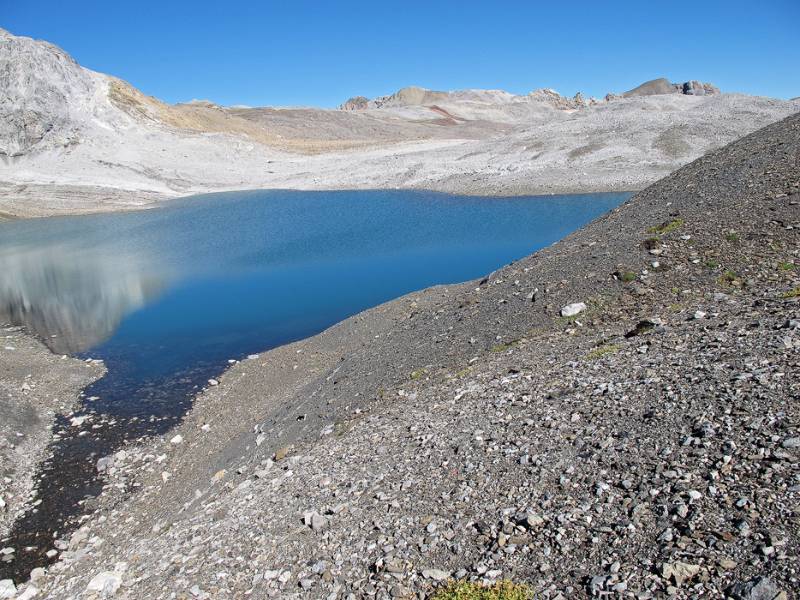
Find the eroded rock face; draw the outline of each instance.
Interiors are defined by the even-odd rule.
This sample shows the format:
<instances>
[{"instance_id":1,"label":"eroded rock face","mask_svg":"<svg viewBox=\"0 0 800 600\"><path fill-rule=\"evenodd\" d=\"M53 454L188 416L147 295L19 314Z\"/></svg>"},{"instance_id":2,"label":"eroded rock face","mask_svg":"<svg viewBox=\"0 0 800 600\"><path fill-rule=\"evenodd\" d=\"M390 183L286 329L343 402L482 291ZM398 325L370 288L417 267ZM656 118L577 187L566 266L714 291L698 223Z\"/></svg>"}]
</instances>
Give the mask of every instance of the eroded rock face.
<instances>
[{"instance_id":1,"label":"eroded rock face","mask_svg":"<svg viewBox=\"0 0 800 600\"><path fill-rule=\"evenodd\" d=\"M363 110L367 108L369 103L369 99L363 96L356 96L349 99L339 106L340 110L352 111L359 110Z\"/></svg>"},{"instance_id":2,"label":"eroded rock face","mask_svg":"<svg viewBox=\"0 0 800 600\"><path fill-rule=\"evenodd\" d=\"M36 148L65 146L77 140L79 128L74 118L84 111L98 88L102 84L100 76L80 67L72 58L59 48L51 44L9 34L0 29L0 156L20 156Z\"/></svg>"},{"instance_id":3,"label":"eroded rock face","mask_svg":"<svg viewBox=\"0 0 800 600\"><path fill-rule=\"evenodd\" d=\"M720 90L714 85L696 80L692 80L682 83L671 83L667 78L659 78L644 83L633 89L623 93L622 97L627 98L631 97L670 94L679 94L701 96L719 94ZM610 95L605 98L608 100L615 99L619 96Z\"/></svg>"}]
</instances>

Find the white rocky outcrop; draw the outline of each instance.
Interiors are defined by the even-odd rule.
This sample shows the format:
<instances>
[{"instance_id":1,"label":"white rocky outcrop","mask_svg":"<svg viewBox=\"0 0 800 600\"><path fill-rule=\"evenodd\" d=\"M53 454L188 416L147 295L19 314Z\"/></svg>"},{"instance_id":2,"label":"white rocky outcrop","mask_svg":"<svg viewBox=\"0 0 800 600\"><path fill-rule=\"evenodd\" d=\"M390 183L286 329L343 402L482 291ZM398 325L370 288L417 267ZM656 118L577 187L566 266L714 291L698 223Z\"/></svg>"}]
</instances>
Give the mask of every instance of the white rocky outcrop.
<instances>
[{"instance_id":1,"label":"white rocky outcrop","mask_svg":"<svg viewBox=\"0 0 800 600\"><path fill-rule=\"evenodd\" d=\"M341 110L222 107L206 100L169 106L117 78L87 70L56 46L0 30L0 214L31 216L140 208L162 199L205 192L259 188L318 189L423 188L449 192L488 194L556 193L639 189L704 153L799 110L800 102L713 92L712 87L695 81L679 84L657 80L610 101L564 96L546 87L521 96L500 90L465 90L441 92L412 86L381 98L354 97Z\"/></svg>"}]
</instances>

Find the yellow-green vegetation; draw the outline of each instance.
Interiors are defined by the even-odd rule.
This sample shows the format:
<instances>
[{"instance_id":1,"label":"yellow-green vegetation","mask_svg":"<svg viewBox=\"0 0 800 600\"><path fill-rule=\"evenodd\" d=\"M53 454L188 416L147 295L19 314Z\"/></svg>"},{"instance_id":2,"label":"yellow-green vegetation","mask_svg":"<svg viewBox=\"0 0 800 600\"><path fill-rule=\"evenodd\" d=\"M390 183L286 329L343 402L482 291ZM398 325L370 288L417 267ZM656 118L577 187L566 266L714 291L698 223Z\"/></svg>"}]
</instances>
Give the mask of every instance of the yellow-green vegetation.
<instances>
[{"instance_id":1,"label":"yellow-green vegetation","mask_svg":"<svg viewBox=\"0 0 800 600\"><path fill-rule=\"evenodd\" d=\"M531 600L534 596L533 592L529 586L508 581L503 581L487 586L478 583L462 581L448 583L444 588L439 590L432 596L432 600Z\"/></svg>"},{"instance_id":2,"label":"yellow-green vegetation","mask_svg":"<svg viewBox=\"0 0 800 600\"><path fill-rule=\"evenodd\" d=\"M593 360L601 358L608 355L616 353L621 350L621 346L614 344L604 344L599 346L588 353L587 358Z\"/></svg>"},{"instance_id":3,"label":"yellow-green vegetation","mask_svg":"<svg viewBox=\"0 0 800 600\"><path fill-rule=\"evenodd\" d=\"M493 346L490 350L493 352L498 353L503 352L517 345L518 340L514 340L509 342L499 343Z\"/></svg>"},{"instance_id":4,"label":"yellow-green vegetation","mask_svg":"<svg viewBox=\"0 0 800 600\"><path fill-rule=\"evenodd\" d=\"M418 369L411 372L410 377L411 380L417 380L423 377L428 373L427 369L423 368L419 369Z\"/></svg>"},{"instance_id":5,"label":"yellow-green vegetation","mask_svg":"<svg viewBox=\"0 0 800 600\"><path fill-rule=\"evenodd\" d=\"M734 243L738 242L740 238L738 234L734 232L729 232L725 237L728 242Z\"/></svg>"},{"instance_id":6,"label":"yellow-green vegetation","mask_svg":"<svg viewBox=\"0 0 800 600\"><path fill-rule=\"evenodd\" d=\"M678 218L668 221L656 226L650 227L646 232L658 235L663 235L674 231L681 227L684 223L683 219Z\"/></svg>"},{"instance_id":7,"label":"yellow-green vegetation","mask_svg":"<svg viewBox=\"0 0 800 600\"><path fill-rule=\"evenodd\" d=\"M786 292L781 295L782 298L787 299L800 298L800 287L796 287Z\"/></svg>"},{"instance_id":8,"label":"yellow-green vegetation","mask_svg":"<svg viewBox=\"0 0 800 600\"><path fill-rule=\"evenodd\" d=\"M735 272L730 270L726 270L719 278L720 283L730 285L737 285L740 283L740 279Z\"/></svg>"},{"instance_id":9,"label":"yellow-green vegetation","mask_svg":"<svg viewBox=\"0 0 800 600\"><path fill-rule=\"evenodd\" d=\"M625 283L629 283L636 280L637 276L635 272L629 271L624 271L619 274L619 279Z\"/></svg>"},{"instance_id":10,"label":"yellow-green vegetation","mask_svg":"<svg viewBox=\"0 0 800 600\"><path fill-rule=\"evenodd\" d=\"M796 267L794 263L790 262L780 262L778 265L778 269L782 271L790 271L795 269Z\"/></svg>"},{"instance_id":11,"label":"yellow-green vegetation","mask_svg":"<svg viewBox=\"0 0 800 600\"><path fill-rule=\"evenodd\" d=\"M469 366L462 369L460 370L454 374L455 379L456 378L460 378L464 377L470 373L472 369L473 368Z\"/></svg>"}]
</instances>

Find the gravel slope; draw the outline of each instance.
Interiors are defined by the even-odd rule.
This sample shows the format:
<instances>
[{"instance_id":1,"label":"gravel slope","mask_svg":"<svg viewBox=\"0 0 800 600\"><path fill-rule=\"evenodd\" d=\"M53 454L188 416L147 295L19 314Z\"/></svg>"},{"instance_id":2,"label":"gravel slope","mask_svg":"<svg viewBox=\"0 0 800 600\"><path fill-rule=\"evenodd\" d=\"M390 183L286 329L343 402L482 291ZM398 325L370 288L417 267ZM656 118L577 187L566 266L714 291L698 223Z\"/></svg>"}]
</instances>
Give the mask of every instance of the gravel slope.
<instances>
[{"instance_id":1,"label":"gravel slope","mask_svg":"<svg viewBox=\"0 0 800 600\"><path fill-rule=\"evenodd\" d=\"M97 512L62 547L61 560L32 584L42 597L200 598L283 597L423 597L449 576L486 581L507 578L528 582L540 597L790 598L799 588L800 413L800 288L800 113L701 158L635 196L630 202L553 246L472 283L421 291L354 317L320 335L237 364L202 395L175 436L127 449L107 471L108 489ZM559 317L562 306L582 302L587 308L574 317Z\"/></svg>"}]
</instances>

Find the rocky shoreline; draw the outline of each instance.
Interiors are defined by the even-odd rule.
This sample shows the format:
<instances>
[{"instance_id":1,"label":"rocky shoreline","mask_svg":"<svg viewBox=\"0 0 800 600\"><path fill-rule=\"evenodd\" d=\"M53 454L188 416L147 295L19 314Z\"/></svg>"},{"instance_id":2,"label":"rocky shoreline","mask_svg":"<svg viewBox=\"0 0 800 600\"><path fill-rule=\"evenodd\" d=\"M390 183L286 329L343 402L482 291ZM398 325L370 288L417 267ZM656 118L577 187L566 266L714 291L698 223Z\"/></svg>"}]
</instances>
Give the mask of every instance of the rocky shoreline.
<instances>
[{"instance_id":1,"label":"rocky shoreline","mask_svg":"<svg viewBox=\"0 0 800 600\"><path fill-rule=\"evenodd\" d=\"M107 485L98 509L70 539L56 540L61 560L19 590L21 597L221 598L258 597L424 597L448 578L490 582L505 578L527 583L538 597L676 597L787 598L799 588L800 472L800 304L800 115L794 115L699 159L633 197L631 201L551 247L474 282L420 291L353 317L315 337L239 362L204 391L183 423L166 437L127 448L102 464Z\"/></svg>"},{"instance_id":2,"label":"rocky shoreline","mask_svg":"<svg viewBox=\"0 0 800 600\"><path fill-rule=\"evenodd\" d=\"M52 439L51 428L57 415L67 418L77 405L80 391L105 373L104 365L97 361L85 361L52 354L43 344L18 327L4 326L0 328L0 406L0 546L6 546L2 542L13 523L24 511L36 506L37 499L34 487L37 467L45 457L48 445Z\"/></svg>"}]
</instances>

